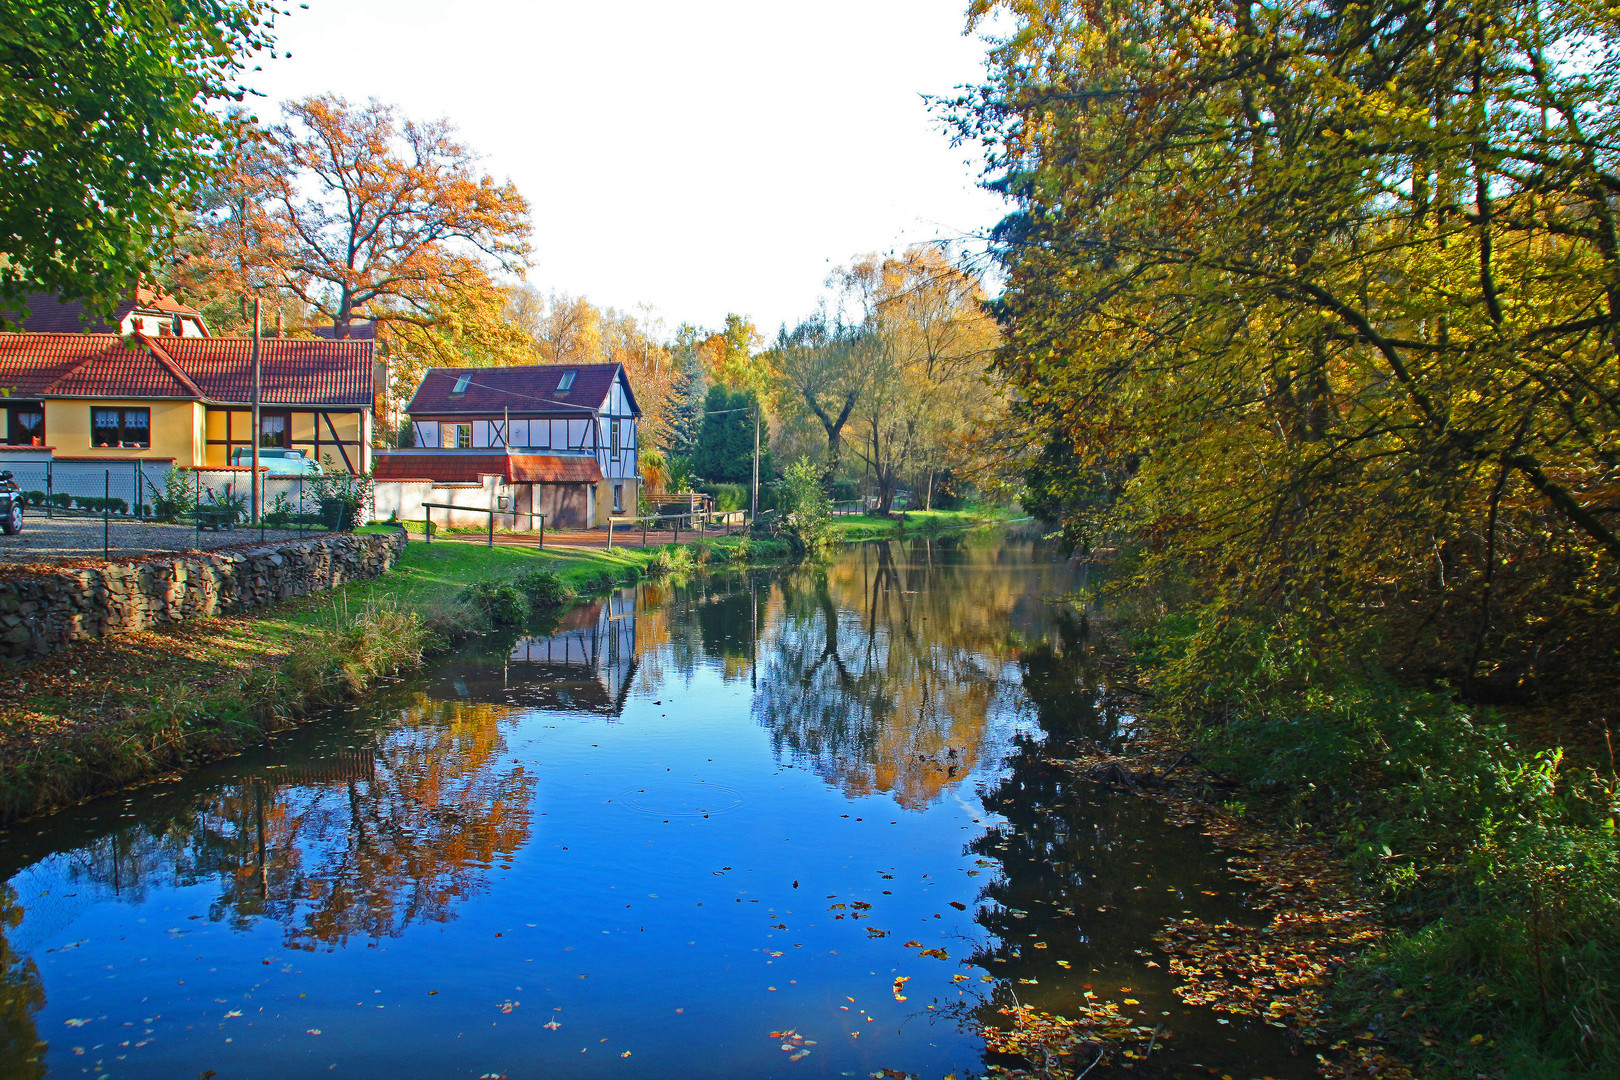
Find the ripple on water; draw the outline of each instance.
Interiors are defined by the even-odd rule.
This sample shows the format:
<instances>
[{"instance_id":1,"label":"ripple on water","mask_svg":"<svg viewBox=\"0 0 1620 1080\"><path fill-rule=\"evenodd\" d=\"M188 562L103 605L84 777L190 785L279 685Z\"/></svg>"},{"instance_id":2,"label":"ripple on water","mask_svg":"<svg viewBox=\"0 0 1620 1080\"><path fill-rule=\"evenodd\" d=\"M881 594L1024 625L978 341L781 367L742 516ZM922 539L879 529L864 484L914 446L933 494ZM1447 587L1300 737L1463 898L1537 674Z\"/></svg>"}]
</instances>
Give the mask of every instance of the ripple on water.
<instances>
[{"instance_id":1,"label":"ripple on water","mask_svg":"<svg viewBox=\"0 0 1620 1080\"><path fill-rule=\"evenodd\" d=\"M630 790L617 796L611 801L623 804L641 812L665 818L710 816L730 812L743 804L736 789L703 781L678 781L672 780Z\"/></svg>"}]
</instances>

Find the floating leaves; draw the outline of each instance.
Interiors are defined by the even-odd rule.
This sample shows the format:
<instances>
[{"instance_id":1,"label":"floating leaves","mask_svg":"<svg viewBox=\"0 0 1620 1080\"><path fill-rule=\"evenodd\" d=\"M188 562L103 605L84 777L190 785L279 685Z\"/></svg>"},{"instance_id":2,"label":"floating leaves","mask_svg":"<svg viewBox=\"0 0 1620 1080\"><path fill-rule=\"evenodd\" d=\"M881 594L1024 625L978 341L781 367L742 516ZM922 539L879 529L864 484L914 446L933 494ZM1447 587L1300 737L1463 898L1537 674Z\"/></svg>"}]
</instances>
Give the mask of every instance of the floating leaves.
<instances>
[{"instance_id":1,"label":"floating leaves","mask_svg":"<svg viewBox=\"0 0 1620 1080\"><path fill-rule=\"evenodd\" d=\"M904 1001L908 999L903 992L905 983L911 980L911 976L902 976L894 979L892 987L893 995L896 1001Z\"/></svg>"}]
</instances>

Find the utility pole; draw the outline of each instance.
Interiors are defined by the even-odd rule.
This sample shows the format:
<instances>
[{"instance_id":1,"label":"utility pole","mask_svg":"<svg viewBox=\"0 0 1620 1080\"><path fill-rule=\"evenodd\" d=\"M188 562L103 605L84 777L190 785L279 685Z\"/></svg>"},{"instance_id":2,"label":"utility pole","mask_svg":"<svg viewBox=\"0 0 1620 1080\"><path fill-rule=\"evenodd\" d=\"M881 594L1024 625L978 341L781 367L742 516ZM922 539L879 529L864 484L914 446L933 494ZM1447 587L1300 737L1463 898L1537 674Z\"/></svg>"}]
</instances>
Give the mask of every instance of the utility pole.
<instances>
[{"instance_id":1,"label":"utility pole","mask_svg":"<svg viewBox=\"0 0 1620 1080\"><path fill-rule=\"evenodd\" d=\"M757 520L758 512L759 478L760 451L759 447L760 429L760 407L756 396L756 402L754 410L754 439L752 471L750 524Z\"/></svg>"},{"instance_id":2,"label":"utility pole","mask_svg":"<svg viewBox=\"0 0 1620 1080\"><path fill-rule=\"evenodd\" d=\"M261 371L261 300L255 296L252 353L252 373L253 379L251 409L251 524L258 524L260 519L261 483L259 471Z\"/></svg>"}]
</instances>

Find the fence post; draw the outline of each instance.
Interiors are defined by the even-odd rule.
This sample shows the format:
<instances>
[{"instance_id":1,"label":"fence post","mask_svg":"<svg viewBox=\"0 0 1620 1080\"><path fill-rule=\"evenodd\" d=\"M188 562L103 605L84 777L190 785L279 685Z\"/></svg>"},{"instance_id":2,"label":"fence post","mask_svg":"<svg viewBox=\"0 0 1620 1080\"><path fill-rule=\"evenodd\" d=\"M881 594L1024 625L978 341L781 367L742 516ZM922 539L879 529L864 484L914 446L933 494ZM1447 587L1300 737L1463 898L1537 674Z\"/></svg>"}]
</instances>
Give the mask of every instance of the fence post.
<instances>
[{"instance_id":1,"label":"fence post","mask_svg":"<svg viewBox=\"0 0 1620 1080\"><path fill-rule=\"evenodd\" d=\"M136 458L133 464L133 473L134 491L130 513L138 519L144 516L141 512L142 500L142 473L141 458Z\"/></svg>"},{"instance_id":2,"label":"fence post","mask_svg":"<svg viewBox=\"0 0 1620 1080\"><path fill-rule=\"evenodd\" d=\"M200 501L201 484L200 479L200 471L194 471L194 506L193 510L194 522L194 550L201 550L200 539L201 526Z\"/></svg>"},{"instance_id":3,"label":"fence post","mask_svg":"<svg viewBox=\"0 0 1620 1080\"><path fill-rule=\"evenodd\" d=\"M103 504L104 520L104 561L110 561L110 468L104 473L104 500Z\"/></svg>"},{"instance_id":4,"label":"fence post","mask_svg":"<svg viewBox=\"0 0 1620 1080\"><path fill-rule=\"evenodd\" d=\"M641 517L641 546L644 550L646 546L647 530L647 518L644 516Z\"/></svg>"},{"instance_id":5,"label":"fence post","mask_svg":"<svg viewBox=\"0 0 1620 1080\"><path fill-rule=\"evenodd\" d=\"M492 548L493 546L494 521L495 513L493 507L489 512L488 535L488 546Z\"/></svg>"},{"instance_id":6,"label":"fence post","mask_svg":"<svg viewBox=\"0 0 1620 1080\"><path fill-rule=\"evenodd\" d=\"M48 459L46 465L46 515L48 519L53 517L54 496L53 475L53 460Z\"/></svg>"},{"instance_id":7,"label":"fence post","mask_svg":"<svg viewBox=\"0 0 1620 1080\"><path fill-rule=\"evenodd\" d=\"M544 544L545 522L545 517L542 513L540 516L540 523L539 536L537 548L543 549Z\"/></svg>"},{"instance_id":8,"label":"fence post","mask_svg":"<svg viewBox=\"0 0 1620 1080\"><path fill-rule=\"evenodd\" d=\"M424 505L424 531L425 543L431 544L433 532L433 524L431 520L431 507Z\"/></svg>"},{"instance_id":9,"label":"fence post","mask_svg":"<svg viewBox=\"0 0 1620 1080\"><path fill-rule=\"evenodd\" d=\"M607 535L607 550L611 552L613 544L613 533L614 523L610 514L607 523L608 528Z\"/></svg>"}]
</instances>

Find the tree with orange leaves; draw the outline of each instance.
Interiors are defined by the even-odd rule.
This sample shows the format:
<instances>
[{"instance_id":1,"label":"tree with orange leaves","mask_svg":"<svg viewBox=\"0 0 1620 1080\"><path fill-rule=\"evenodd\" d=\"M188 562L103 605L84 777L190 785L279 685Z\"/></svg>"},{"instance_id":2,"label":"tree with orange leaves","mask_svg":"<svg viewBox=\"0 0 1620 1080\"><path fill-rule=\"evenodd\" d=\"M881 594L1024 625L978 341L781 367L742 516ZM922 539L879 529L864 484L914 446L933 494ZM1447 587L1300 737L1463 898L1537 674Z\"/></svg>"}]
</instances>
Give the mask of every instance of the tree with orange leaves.
<instances>
[{"instance_id":1,"label":"tree with orange leaves","mask_svg":"<svg viewBox=\"0 0 1620 1080\"><path fill-rule=\"evenodd\" d=\"M244 253L263 267L274 286L297 297L331 320L340 335L355 318L371 317L428 327L440 321L449 297L489 288L491 273L521 274L528 249L528 203L514 186L478 173L475 156L459 142L449 122L400 120L393 108L373 100L360 108L335 95L322 95L283 105L285 122L270 129L257 153L263 156L251 173L258 187L263 227L254 231L252 251Z\"/></svg>"}]
</instances>

